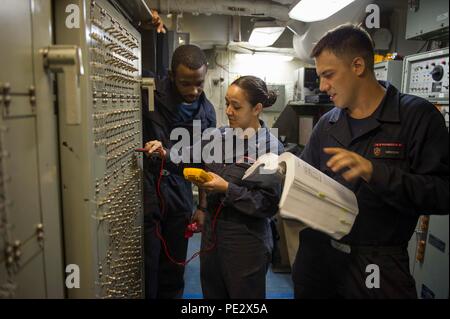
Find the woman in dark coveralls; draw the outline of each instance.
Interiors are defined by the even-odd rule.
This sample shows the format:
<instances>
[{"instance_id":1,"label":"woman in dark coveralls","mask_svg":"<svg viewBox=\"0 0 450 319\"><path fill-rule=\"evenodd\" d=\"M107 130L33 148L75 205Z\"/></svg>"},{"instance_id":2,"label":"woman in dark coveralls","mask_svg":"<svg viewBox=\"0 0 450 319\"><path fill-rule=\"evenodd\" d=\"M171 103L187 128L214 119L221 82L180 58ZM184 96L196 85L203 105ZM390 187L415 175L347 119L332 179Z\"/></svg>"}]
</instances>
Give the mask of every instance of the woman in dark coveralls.
<instances>
[{"instance_id":1,"label":"woman in dark coveralls","mask_svg":"<svg viewBox=\"0 0 450 319\"><path fill-rule=\"evenodd\" d=\"M276 214L281 193L281 180L272 174L263 174L242 181L243 174L259 156L270 151L280 154L284 151L282 145L269 131L259 116L264 107L270 107L276 100L276 94L272 91L268 91L265 82L255 76L244 76L234 81L228 89L226 96L226 112L230 126L219 129L222 140L222 161L203 165L213 178L211 181L197 185L208 192L207 203L200 203L203 213L194 215L193 220L200 224L202 230L201 261L201 281L204 298L265 298L266 284L266 274L270 262L273 245L270 218ZM235 146L232 152L225 153L228 138L234 139L234 146L243 143L244 154L237 154ZM231 130L240 128L244 130L252 128L256 134L237 137ZM150 153L161 147L160 141L150 141L145 147Z\"/></svg>"}]
</instances>

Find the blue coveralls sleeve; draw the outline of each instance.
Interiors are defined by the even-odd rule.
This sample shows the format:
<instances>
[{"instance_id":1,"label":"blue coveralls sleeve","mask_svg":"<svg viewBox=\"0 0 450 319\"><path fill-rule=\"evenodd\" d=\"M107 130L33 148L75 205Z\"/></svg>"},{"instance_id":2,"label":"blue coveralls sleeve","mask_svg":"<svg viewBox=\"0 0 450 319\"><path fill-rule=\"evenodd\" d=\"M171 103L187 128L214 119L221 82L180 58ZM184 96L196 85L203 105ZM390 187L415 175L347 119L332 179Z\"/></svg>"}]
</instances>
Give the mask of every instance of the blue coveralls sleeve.
<instances>
[{"instance_id":1,"label":"blue coveralls sleeve","mask_svg":"<svg viewBox=\"0 0 450 319\"><path fill-rule=\"evenodd\" d=\"M422 108L421 116L418 120L416 128L409 138L407 153L410 166L409 171L382 163L372 161L373 171L369 186L381 196L385 202L403 211L407 210L415 215L432 214L449 214L449 136L442 115L430 104L417 106Z\"/></svg>"},{"instance_id":2,"label":"blue coveralls sleeve","mask_svg":"<svg viewBox=\"0 0 450 319\"><path fill-rule=\"evenodd\" d=\"M281 185L272 185L274 187L249 189L248 187L240 186L230 182L225 196L224 203L227 206L231 206L240 212L246 215L262 218L269 218L275 215L278 210L278 205L281 194Z\"/></svg>"},{"instance_id":3,"label":"blue coveralls sleeve","mask_svg":"<svg viewBox=\"0 0 450 319\"><path fill-rule=\"evenodd\" d=\"M231 182L229 182L227 191L225 195L224 202L225 206L231 206L241 213L251 216L261 218L269 218L275 215L278 210L278 205L281 195L282 190L281 185L281 179L279 179L277 175L267 174L269 175L260 175L261 181L262 182L252 185L241 186ZM284 149L281 143L278 143L278 150L279 154L283 153Z\"/></svg>"}]
</instances>

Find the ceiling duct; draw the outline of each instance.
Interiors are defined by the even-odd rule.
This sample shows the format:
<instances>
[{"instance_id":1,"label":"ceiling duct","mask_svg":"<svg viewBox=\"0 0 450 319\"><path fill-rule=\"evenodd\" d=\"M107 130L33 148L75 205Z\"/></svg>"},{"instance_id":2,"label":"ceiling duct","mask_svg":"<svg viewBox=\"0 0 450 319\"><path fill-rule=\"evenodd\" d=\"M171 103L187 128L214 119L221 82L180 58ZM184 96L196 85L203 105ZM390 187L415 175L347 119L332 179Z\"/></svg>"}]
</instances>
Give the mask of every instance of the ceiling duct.
<instances>
[{"instance_id":1,"label":"ceiling duct","mask_svg":"<svg viewBox=\"0 0 450 319\"><path fill-rule=\"evenodd\" d=\"M242 1L230 0L150 0L145 0L146 4L151 8L156 8L160 13L179 12L197 14L213 14L237 16L271 17L283 22L287 22L289 19L288 13L289 9L288 6L281 5L268 0L254 1L244 0Z\"/></svg>"}]
</instances>

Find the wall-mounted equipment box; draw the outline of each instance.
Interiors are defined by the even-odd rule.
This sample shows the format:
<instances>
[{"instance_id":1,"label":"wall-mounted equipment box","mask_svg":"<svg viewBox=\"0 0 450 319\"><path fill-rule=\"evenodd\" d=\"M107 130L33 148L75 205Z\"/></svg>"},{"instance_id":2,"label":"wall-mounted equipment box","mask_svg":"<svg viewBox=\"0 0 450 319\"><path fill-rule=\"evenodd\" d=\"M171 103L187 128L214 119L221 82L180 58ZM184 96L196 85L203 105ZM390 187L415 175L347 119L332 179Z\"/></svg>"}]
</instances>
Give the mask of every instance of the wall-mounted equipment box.
<instances>
[{"instance_id":1,"label":"wall-mounted equipment box","mask_svg":"<svg viewBox=\"0 0 450 319\"><path fill-rule=\"evenodd\" d=\"M376 80L387 81L399 90L401 89L402 71L403 61L395 60L391 60L393 61L388 61L382 62L375 64L374 69Z\"/></svg>"},{"instance_id":2,"label":"wall-mounted equipment box","mask_svg":"<svg viewBox=\"0 0 450 319\"><path fill-rule=\"evenodd\" d=\"M448 39L449 21L449 17L448 13L449 9L449 5L447 0L429 0L425 1L413 0L408 2L408 12L405 39L412 40L417 40Z\"/></svg>"}]
</instances>

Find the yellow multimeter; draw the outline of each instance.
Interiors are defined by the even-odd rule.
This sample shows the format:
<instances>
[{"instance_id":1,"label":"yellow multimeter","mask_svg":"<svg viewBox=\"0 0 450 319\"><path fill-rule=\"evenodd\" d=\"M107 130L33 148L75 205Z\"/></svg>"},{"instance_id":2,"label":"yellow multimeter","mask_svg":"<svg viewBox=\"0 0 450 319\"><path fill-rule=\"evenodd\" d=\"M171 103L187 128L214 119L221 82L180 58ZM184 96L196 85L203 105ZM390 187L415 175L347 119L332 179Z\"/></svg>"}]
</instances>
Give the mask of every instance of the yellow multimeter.
<instances>
[{"instance_id":1,"label":"yellow multimeter","mask_svg":"<svg viewBox=\"0 0 450 319\"><path fill-rule=\"evenodd\" d=\"M184 168L183 173L185 179L188 180L192 182L200 183L204 183L212 180L212 176L202 169L198 168Z\"/></svg>"}]
</instances>

